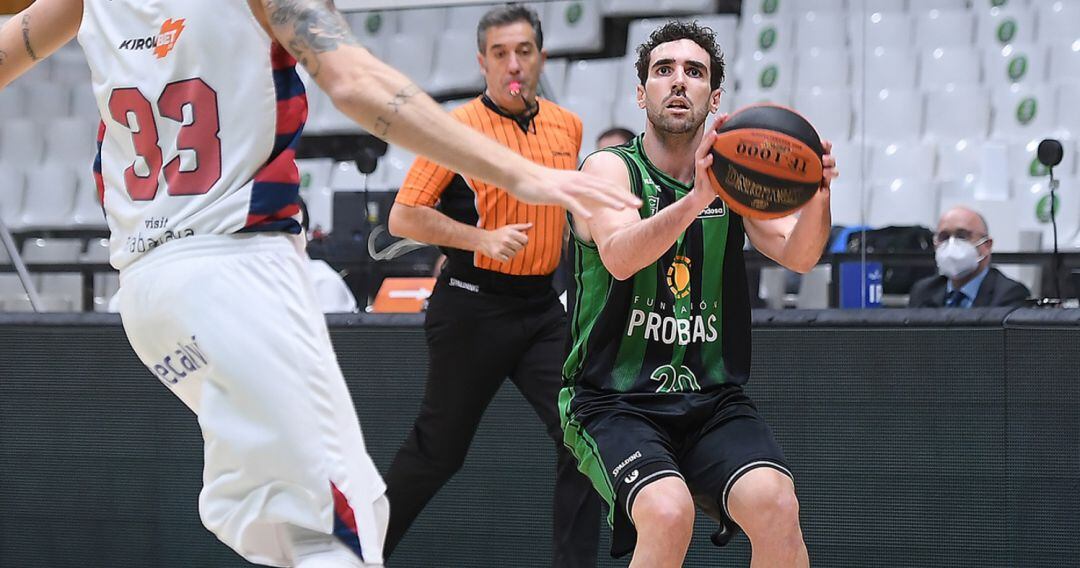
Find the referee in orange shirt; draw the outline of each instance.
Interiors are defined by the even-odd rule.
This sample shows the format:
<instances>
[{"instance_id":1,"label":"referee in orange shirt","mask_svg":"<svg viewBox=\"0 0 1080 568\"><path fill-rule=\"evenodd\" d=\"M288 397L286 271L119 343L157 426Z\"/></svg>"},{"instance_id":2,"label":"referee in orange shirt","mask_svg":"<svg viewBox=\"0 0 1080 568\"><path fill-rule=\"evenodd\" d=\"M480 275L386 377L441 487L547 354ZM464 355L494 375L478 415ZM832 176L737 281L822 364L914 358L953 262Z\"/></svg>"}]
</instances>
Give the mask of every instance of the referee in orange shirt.
<instances>
[{"instance_id":1,"label":"referee in orange shirt","mask_svg":"<svg viewBox=\"0 0 1080 568\"><path fill-rule=\"evenodd\" d=\"M422 406L411 433L395 457L386 478L391 511L385 551L389 556L424 506L461 466L484 411L508 376L543 421L558 450L555 490L553 567L595 567L600 515L600 502L563 444L557 401L567 340L565 312L552 286L552 276L559 262L567 214L561 207L526 205L497 187L460 175L421 157L412 165L388 218L391 234L441 246L448 259L429 302L425 323L430 369ZM512 5L490 9L478 24L478 60L486 79L486 93L452 112L455 117L529 159L554 168L575 169L583 135L579 117L536 94L545 55L540 20L530 8Z\"/></svg>"}]
</instances>

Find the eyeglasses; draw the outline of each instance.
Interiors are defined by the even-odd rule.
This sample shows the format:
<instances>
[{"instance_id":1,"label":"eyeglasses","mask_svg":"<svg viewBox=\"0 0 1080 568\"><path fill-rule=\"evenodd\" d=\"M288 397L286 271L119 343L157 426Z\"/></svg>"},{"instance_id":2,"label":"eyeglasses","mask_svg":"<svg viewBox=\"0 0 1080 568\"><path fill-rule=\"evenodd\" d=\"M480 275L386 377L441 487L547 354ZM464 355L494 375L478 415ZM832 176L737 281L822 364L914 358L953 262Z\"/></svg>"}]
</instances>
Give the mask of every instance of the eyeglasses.
<instances>
[{"instance_id":1,"label":"eyeglasses","mask_svg":"<svg viewBox=\"0 0 1080 568\"><path fill-rule=\"evenodd\" d=\"M946 242L951 238L971 242L975 241L977 239L984 239L989 236L985 234L977 234L965 229L957 229L954 231L943 230L938 232L933 235L933 240L935 245L939 245Z\"/></svg>"}]
</instances>

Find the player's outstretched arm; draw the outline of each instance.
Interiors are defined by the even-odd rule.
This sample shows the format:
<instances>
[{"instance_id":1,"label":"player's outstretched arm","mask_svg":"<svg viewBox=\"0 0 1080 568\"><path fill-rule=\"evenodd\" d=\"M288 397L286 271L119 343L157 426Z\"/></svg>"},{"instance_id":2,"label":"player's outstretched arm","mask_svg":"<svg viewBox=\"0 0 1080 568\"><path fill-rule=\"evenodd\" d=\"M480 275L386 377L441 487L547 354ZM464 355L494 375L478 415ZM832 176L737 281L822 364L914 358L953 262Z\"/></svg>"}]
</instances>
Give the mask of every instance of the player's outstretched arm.
<instances>
[{"instance_id":1,"label":"player's outstretched arm","mask_svg":"<svg viewBox=\"0 0 1080 568\"><path fill-rule=\"evenodd\" d=\"M831 232L831 180L837 177L836 162L831 154L832 144L825 140L824 145L826 153L823 157L824 172L820 190L800 211L798 217L791 216L770 220L744 219L744 226L752 245L759 251L788 269L801 273L809 272L820 259Z\"/></svg>"},{"instance_id":2,"label":"player's outstretched arm","mask_svg":"<svg viewBox=\"0 0 1080 568\"><path fill-rule=\"evenodd\" d=\"M376 135L427 157L457 172L484 180L506 189L525 202L558 204L588 217L586 205L592 202L606 203L614 207L636 207L636 199L599 180L578 172L552 170L533 163L451 118L428 96L405 76L371 55L352 35L343 17L328 0L248 0L257 16L262 18L274 37L297 59L342 112Z\"/></svg>"},{"instance_id":3,"label":"player's outstretched arm","mask_svg":"<svg viewBox=\"0 0 1080 568\"><path fill-rule=\"evenodd\" d=\"M591 219L575 225L583 237L595 243L605 267L612 276L620 280L625 280L661 257L676 241L678 237L717 196L706 180L703 186L699 183L691 193L648 218L642 219L637 211L629 210L620 211L601 206L596 208ZM626 166L620 158L608 152L599 152L587 158L582 170L620 184L625 192L631 192ZM703 173L711 164L711 157L706 150L699 150L697 157L697 168ZM701 148L709 147L715 134L706 134ZM697 178L707 180L707 176L701 175ZM587 231L580 230L583 224L587 227Z\"/></svg>"},{"instance_id":4,"label":"player's outstretched arm","mask_svg":"<svg viewBox=\"0 0 1080 568\"><path fill-rule=\"evenodd\" d=\"M30 69L39 61L49 56L66 43L75 37L81 24L83 8L83 2L79 0L38 0L11 18L0 28L0 88L5 87L20 75Z\"/></svg>"}]
</instances>

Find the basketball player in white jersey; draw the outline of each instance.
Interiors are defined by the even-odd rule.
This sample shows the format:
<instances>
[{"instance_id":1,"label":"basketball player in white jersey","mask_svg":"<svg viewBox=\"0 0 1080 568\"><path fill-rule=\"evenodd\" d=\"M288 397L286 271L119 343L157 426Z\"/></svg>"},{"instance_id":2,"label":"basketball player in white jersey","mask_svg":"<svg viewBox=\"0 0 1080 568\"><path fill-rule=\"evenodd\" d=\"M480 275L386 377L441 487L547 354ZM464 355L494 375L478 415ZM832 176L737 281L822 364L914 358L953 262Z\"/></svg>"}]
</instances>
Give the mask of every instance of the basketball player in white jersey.
<instances>
[{"instance_id":1,"label":"basketball player in white jersey","mask_svg":"<svg viewBox=\"0 0 1080 568\"><path fill-rule=\"evenodd\" d=\"M197 414L205 442L205 470L199 510L205 525L238 553L256 564L309 567L382 566L382 548L388 508L381 479L364 449L360 428L303 264L288 235L299 233L297 197L298 174L292 159L308 107L294 66L297 59L340 109L371 132L461 172L506 188L525 201L560 204L582 214L594 202L637 207L612 185L576 172L549 170L532 163L452 119L405 77L373 57L357 43L331 1L313 0L39 0L0 28L0 88L76 36L85 50L102 119L99 158L94 167L111 235L111 262L121 272L121 316L132 347L149 369Z\"/></svg>"}]
</instances>

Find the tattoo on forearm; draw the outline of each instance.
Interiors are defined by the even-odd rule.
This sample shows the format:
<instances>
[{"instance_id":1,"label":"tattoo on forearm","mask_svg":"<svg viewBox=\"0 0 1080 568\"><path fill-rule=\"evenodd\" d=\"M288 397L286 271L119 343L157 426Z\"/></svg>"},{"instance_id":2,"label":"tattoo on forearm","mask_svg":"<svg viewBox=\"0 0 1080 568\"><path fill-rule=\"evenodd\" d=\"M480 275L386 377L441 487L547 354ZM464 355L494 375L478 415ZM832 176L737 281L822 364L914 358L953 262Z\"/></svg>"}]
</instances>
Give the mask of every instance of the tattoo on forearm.
<instances>
[{"instance_id":1,"label":"tattoo on forearm","mask_svg":"<svg viewBox=\"0 0 1080 568\"><path fill-rule=\"evenodd\" d=\"M413 97L422 92L418 86L410 83L395 94L387 104L393 112L379 116L376 120L375 129L375 134L381 137L385 137L393 124L394 116L399 113L401 108Z\"/></svg>"},{"instance_id":2,"label":"tattoo on forearm","mask_svg":"<svg viewBox=\"0 0 1080 568\"><path fill-rule=\"evenodd\" d=\"M318 54L335 50L342 45L359 45L341 14L334 7L332 0L272 0L267 3L267 15L272 26L288 28L293 37L286 46L313 77L317 76L319 69Z\"/></svg>"},{"instance_id":3,"label":"tattoo on forearm","mask_svg":"<svg viewBox=\"0 0 1080 568\"><path fill-rule=\"evenodd\" d=\"M7 54L5 50L0 50L0 65L4 64L7 58Z\"/></svg>"},{"instance_id":4,"label":"tattoo on forearm","mask_svg":"<svg viewBox=\"0 0 1080 568\"><path fill-rule=\"evenodd\" d=\"M21 20L22 30L22 34L24 42L24 46L27 53L33 61L37 61L38 59L30 43L30 30L29 26L30 14L24 14Z\"/></svg>"}]
</instances>

